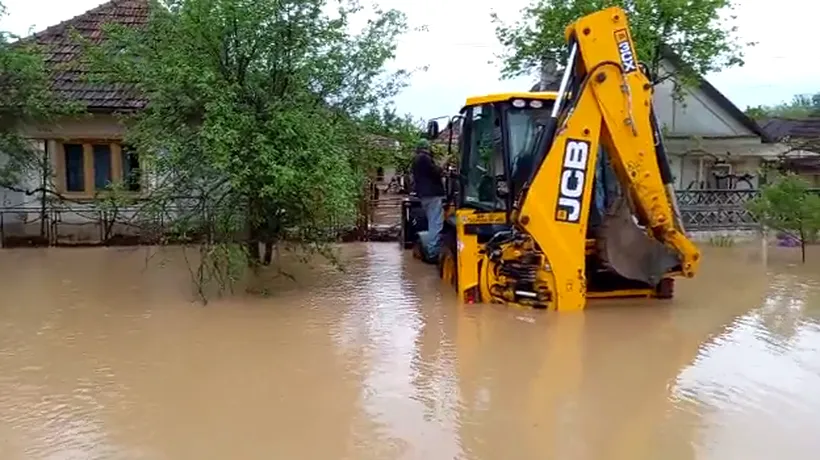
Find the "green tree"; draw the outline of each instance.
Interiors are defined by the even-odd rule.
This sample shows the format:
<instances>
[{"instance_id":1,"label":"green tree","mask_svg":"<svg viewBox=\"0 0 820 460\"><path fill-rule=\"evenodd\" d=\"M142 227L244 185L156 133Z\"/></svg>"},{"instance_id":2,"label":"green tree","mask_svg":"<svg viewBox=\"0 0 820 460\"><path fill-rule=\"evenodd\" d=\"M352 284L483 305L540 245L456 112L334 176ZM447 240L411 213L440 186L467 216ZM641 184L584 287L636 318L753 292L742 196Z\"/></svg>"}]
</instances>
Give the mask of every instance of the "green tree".
<instances>
[{"instance_id":1,"label":"green tree","mask_svg":"<svg viewBox=\"0 0 820 460\"><path fill-rule=\"evenodd\" d=\"M30 44L20 44L18 36L4 31L0 31L0 94L0 150L9 158L0 172L0 179L4 184L16 185L34 152L33 146L20 135L20 130L25 124L42 120L50 116L51 94L49 90L49 79L42 59L36 47ZM5 7L0 2L0 17L6 16Z\"/></svg>"},{"instance_id":2,"label":"green tree","mask_svg":"<svg viewBox=\"0 0 820 460\"><path fill-rule=\"evenodd\" d=\"M770 106L761 105L754 107L747 107L745 113L754 119L759 119L775 117L790 118L801 118L820 117L820 93L816 93L811 95L802 94L798 94L793 97L792 101Z\"/></svg>"},{"instance_id":3,"label":"green tree","mask_svg":"<svg viewBox=\"0 0 820 460\"><path fill-rule=\"evenodd\" d=\"M127 141L139 151L142 166L156 179L144 205L148 215L173 213L181 234L195 235L205 262L199 266L199 278L224 278L225 273L234 273L235 263L270 264L273 246L285 240L297 240L303 248L330 256L327 229L354 223L368 172L390 153L374 144L371 135L382 120L373 117L406 83L407 71L387 72L386 65L394 56L397 38L408 29L403 13L395 10L374 10L360 32L351 32L351 19L364 10L353 1L342 1L334 11L329 0L172 0L154 4L148 25L142 29L111 26L106 28L107 39L100 47L87 46L87 57L99 78L135 86L150 101L145 109L127 118ZM260 255L259 243L265 243L265 256ZM180 202L191 212L179 212ZM237 234L246 244L234 244Z\"/></svg>"},{"instance_id":4,"label":"green tree","mask_svg":"<svg viewBox=\"0 0 820 460\"><path fill-rule=\"evenodd\" d=\"M805 263L805 243L814 241L820 228L820 196L810 190L807 182L795 174L791 173L777 175L774 179L761 188L760 195L746 203L747 208L756 219L764 226L787 233L799 239L801 246L801 260Z\"/></svg>"},{"instance_id":5,"label":"green tree","mask_svg":"<svg viewBox=\"0 0 820 460\"><path fill-rule=\"evenodd\" d=\"M506 50L501 56L503 63L503 76L508 78L531 73L551 64L565 62L567 50L564 34L566 26L582 16L613 5L621 6L627 12L639 60L646 63L658 82L674 75L660 73L660 63L663 57L663 48L667 47L680 58L681 67L675 76L678 81L685 83L710 72L737 65L743 65L743 53L735 35L736 27L730 23L736 18L731 12L736 7L731 0L535 0L521 12L521 19L512 25L504 24L494 12L492 19L496 25L496 37ZM721 19L721 13L729 13L728 19Z\"/></svg>"},{"instance_id":6,"label":"green tree","mask_svg":"<svg viewBox=\"0 0 820 460\"><path fill-rule=\"evenodd\" d=\"M384 107L379 110L372 110L364 116L362 120L368 132L384 140L399 143L395 149L385 145L383 151L386 155L375 162L380 166L392 166L398 171L404 171L408 166L413 155L415 144L423 131L424 120L415 118L410 114L398 115L394 107Z\"/></svg>"},{"instance_id":7,"label":"green tree","mask_svg":"<svg viewBox=\"0 0 820 460\"><path fill-rule=\"evenodd\" d=\"M6 31L0 31L0 150L3 158L0 162L0 187L24 193L28 196L38 196L41 206L41 236L45 236L46 228L45 211L47 202L53 195L51 162L46 153L40 149L40 145L25 138L24 129L31 126L47 124L60 117L78 113L79 107L74 103L57 98L51 89L51 79L43 58L42 50L37 44ZM0 1L0 18L6 16L5 6Z\"/></svg>"}]
</instances>

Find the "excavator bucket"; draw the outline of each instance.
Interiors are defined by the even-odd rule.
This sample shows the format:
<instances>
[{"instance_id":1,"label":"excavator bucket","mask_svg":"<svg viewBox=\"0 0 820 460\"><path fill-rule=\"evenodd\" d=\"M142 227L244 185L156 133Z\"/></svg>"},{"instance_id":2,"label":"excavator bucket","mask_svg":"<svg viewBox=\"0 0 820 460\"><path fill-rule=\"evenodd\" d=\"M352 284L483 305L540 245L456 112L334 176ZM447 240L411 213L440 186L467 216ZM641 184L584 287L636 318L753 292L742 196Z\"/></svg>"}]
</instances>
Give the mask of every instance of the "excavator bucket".
<instances>
[{"instance_id":1,"label":"excavator bucket","mask_svg":"<svg viewBox=\"0 0 820 460\"><path fill-rule=\"evenodd\" d=\"M635 223L629 203L625 198L619 197L605 214L602 220L597 237L597 247L599 256L607 267L624 277L633 280L645 282L651 285L656 285L669 270L679 264L679 260L665 245L649 236L646 231Z\"/></svg>"}]
</instances>

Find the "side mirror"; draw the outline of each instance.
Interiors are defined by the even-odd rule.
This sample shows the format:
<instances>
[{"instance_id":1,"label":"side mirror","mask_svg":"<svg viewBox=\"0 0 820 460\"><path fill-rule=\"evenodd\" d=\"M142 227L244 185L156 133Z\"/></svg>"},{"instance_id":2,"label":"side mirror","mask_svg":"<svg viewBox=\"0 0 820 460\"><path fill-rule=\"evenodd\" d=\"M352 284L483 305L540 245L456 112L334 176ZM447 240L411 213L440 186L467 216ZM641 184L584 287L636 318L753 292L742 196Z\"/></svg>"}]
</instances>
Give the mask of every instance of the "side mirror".
<instances>
[{"instance_id":1,"label":"side mirror","mask_svg":"<svg viewBox=\"0 0 820 460\"><path fill-rule=\"evenodd\" d=\"M431 140L435 139L440 135L440 130L438 122L434 120L430 120L427 125L427 132L426 134L428 139Z\"/></svg>"}]
</instances>

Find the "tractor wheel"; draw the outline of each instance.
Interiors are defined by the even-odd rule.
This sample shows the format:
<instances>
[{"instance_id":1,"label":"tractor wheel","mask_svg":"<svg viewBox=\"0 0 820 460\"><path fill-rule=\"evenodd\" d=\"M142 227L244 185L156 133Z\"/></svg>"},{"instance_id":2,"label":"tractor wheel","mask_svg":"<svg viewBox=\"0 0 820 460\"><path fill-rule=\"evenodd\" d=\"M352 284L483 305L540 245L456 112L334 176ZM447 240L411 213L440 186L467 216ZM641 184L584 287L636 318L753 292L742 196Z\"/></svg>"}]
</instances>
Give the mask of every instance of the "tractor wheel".
<instances>
[{"instance_id":1,"label":"tractor wheel","mask_svg":"<svg viewBox=\"0 0 820 460\"><path fill-rule=\"evenodd\" d=\"M449 245L442 247L442 252L439 261L439 273L440 277L445 283L449 285L457 292L458 286L458 272L456 254Z\"/></svg>"},{"instance_id":2,"label":"tractor wheel","mask_svg":"<svg viewBox=\"0 0 820 460\"><path fill-rule=\"evenodd\" d=\"M660 299L669 299L673 298L674 294L674 290L675 280L671 278L665 278L660 281L660 283L656 286L655 291L656 297Z\"/></svg>"}]
</instances>

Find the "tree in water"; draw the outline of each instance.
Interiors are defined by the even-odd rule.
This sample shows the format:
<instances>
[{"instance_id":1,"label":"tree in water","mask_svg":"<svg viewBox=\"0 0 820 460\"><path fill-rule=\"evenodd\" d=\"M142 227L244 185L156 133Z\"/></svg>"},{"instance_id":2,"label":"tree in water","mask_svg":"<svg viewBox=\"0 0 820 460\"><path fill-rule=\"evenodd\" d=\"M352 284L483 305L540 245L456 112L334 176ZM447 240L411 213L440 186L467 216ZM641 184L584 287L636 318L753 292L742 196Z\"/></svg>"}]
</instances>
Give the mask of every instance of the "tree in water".
<instances>
[{"instance_id":1,"label":"tree in water","mask_svg":"<svg viewBox=\"0 0 820 460\"><path fill-rule=\"evenodd\" d=\"M496 27L496 37L506 50L501 56L503 63L503 75L509 78L547 69L554 63L565 63L568 53L564 32L569 24L583 16L604 8L617 5L627 12L639 60L647 64L657 83L674 76L677 81L685 84L702 75L725 68L743 64L743 53L735 35L736 27L730 24L736 17L731 14L723 21L720 13L732 13L735 6L731 0L577 0L573 1L551 0L532 0L529 6L522 10L520 20L511 25L503 23L494 12L492 17ZM672 51L679 59L679 68L675 75L661 73L661 63L665 49Z\"/></svg>"},{"instance_id":2,"label":"tree in water","mask_svg":"<svg viewBox=\"0 0 820 460\"><path fill-rule=\"evenodd\" d=\"M107 40L100 46L87 46L87 55L99 78L133 85L150 100L146 109L128 117L126 141L138 150L142 163L153 179L143 212L158 215L172 214L179 234L197 238L202 259L196 272L197 282L235 280L241 266L270 264L276 243L295 240L301 248L333 257L328 229L355 223L357 200L362 197L367 173L391 154L368 139L381 120L380 111L405 84L409 71L388 72L385 67L394 56L397 38L408 29L403 13L395 10L374 10L359 33L350 32L352 19L364 11L355 1L303 0L169 0L155 4L146 28L106 27ZM266 247L264 255L260 254L260 242Z\"/></svg>"},{"instance_id":3,"label":"tree in water","mask_svg":"<svg viewBox=\"0 0 820 460\"><path fill-rule=\"evenodd\" d=\"M778 174L771 182L761 188L760 195L749 201L746 205L751 214L765 227L784 232L799 240L801 247L801 258L805 263L805 243L814 241L820 228L820 197L810 189L807 182L794 173Z\"/></svg>"}]
</instances>

